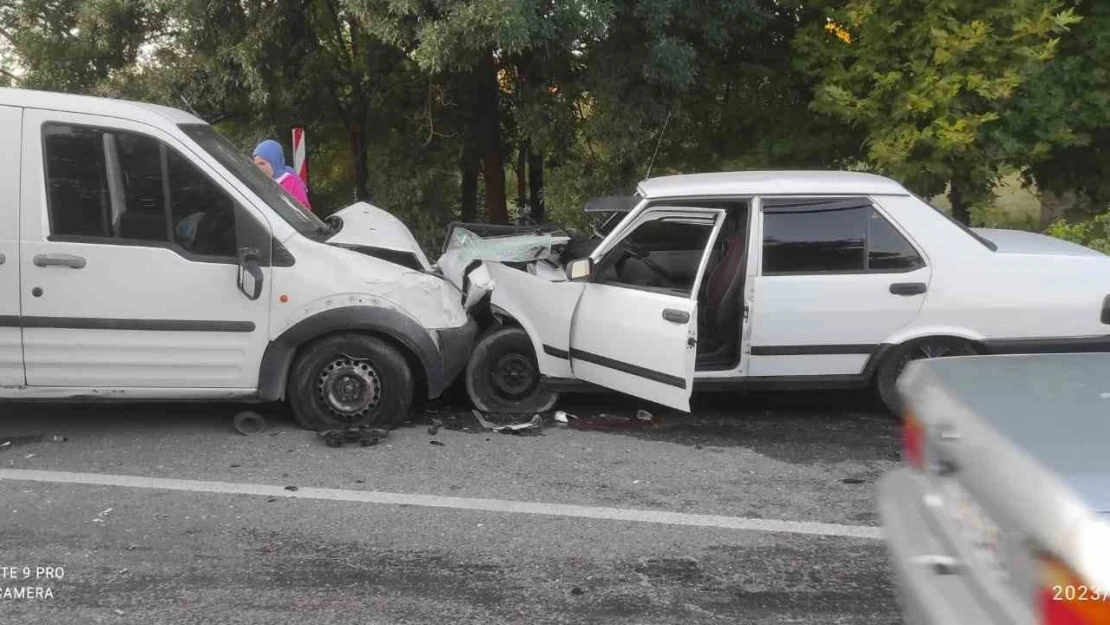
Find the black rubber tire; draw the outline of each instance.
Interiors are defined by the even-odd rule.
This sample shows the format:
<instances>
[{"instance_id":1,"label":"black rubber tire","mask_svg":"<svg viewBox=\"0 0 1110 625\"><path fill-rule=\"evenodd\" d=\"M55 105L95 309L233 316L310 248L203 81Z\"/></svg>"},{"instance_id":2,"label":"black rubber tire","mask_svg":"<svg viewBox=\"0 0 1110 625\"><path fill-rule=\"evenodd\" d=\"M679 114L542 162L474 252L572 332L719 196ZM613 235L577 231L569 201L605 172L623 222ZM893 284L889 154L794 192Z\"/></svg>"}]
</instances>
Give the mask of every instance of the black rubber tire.
<instances>
[{"instance_id":1,"label":"black rubber tire","mask_svg":"<svg viewBox=\"0 0 1110 625\"><path fill-rule=\"evenodd\" d=\"M932 337L910 341L893 348L880 365L876 374L875 385L878 398L888 412L894 417L901 418L902 410L902 401L895 384L909 361L935 357L950 357L974 355L979 353L972 342L952 337ZM937 355L925 355L930 352Z\"/></svg>"},{"instance_id":2,"label":"black rubber tire","mask_svg":"<svg viewBox=\"0 0 1110 625\"><path fill-rule=\"evenodd\" d=\"M326 337L301 349L290 371L287 396L294 420L303 429L316 430L368 425L393 426L408 417L413 402L414 376L404 356L391 344L376 337L360 334L339 334ZM366 361L378 378L380 396L376 404L363 413L347 419L342 418L328 408L319 389L321 375L329 364L346 356Z\"/></svg>"},{"instance_id":3,"label":"black rubber tire","mask_svg":"<svg viewBox=\"0 0 1110 625\"><path fill-rule=\"evenodd\" d=\"M558 399L558 394L547 390L542 382L532 343L525 331L517 327L504 327L483 337L472 351L464 376L468 395L475 408L485 413L517 413L542 412L550 409ZM505 359L514 357L519 365L526 361L534 375L534 383L524 385L522 392L508 395L495 381L494 368Z\"/></svg>"}]
</instances>

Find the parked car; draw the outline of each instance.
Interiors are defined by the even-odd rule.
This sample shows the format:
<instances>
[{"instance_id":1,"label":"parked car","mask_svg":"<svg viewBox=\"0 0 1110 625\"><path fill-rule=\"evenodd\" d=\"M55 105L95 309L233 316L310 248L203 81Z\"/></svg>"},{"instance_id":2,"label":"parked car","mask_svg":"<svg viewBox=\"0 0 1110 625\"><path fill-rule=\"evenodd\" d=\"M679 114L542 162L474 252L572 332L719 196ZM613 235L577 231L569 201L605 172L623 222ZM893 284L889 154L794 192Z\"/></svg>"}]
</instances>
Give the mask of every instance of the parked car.
<instances>
[{"instance_id":1,"label":"parked car","mask_svg":"<svg viewBox=\"0 0 1110 625\"><path fill-rule=\"evenodd\" d=\"M879 506L905 617L909 623L1090 625L1110 623L1110 401L1110 354L1058 354L951 358L911 364L898 384L905 399L904 454L907 466L884 476L879 485Z\"/></svg>"},{"instance_id":2,"label":"parked car","mask_svg":"<svg viewBox=\"0 0 1110 625\"><path fill-rule=\"evenodd\" d=\"M920 358L977 354L1110 350L1110 257L1078 245L1034 233L964 227L888 178L864 173L816 172L744 172L669 176L642 181L634 199L595 203L594 210L624 217L604 233L597 232L587 257L569 260L552 234L552 252L527 262L496 262L497 254L476 255L483 263L458 264L463 249L449 249L439 261L449 279L466 292L468 308L488 329L467 365L466 381L473 403L485 410L528 411L550 407L559 388L583 381L687 411L692 389L772 388L789 389L874 386L885 405L898 412L895 381L907 363Z\"/></svg>"},{"instance_id":3,"label":"parked car","mask_svg":"<svg viewBox=\"0 0 1110 625\"><path fill-rule=\"evenodd\" d=\"M188 113L156 105L22 90L0 89L0 291L0 397L11 399L75 398L152 399L289 400L298 424L309 428L388 421L406 416L414 397L437 397L458 374L469 355L476 327L461 305L461 292L434 272L405 225L384 211L363 202L350 206L325 223L303 208L208 124Z\"/></svg>"}]
</instances>

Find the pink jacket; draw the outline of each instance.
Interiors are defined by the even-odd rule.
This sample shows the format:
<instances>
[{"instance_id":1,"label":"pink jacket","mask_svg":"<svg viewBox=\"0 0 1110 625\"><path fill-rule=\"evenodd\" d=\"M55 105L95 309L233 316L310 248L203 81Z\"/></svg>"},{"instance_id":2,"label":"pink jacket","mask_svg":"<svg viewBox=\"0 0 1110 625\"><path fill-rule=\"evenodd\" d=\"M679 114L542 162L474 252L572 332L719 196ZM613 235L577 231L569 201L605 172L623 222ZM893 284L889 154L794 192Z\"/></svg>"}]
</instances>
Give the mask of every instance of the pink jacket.
<instances>
[{"instance_id":1,"label":"pink jacket","mask_svg":"<svg viewBox=\"0 0 1110 625\"><path fill-rule=\"evenodd\" d=\"M310 211L312 210L307 193L307 189L303 181L296 175L286 172L277 179L278 183L295 198L300 202L303 207Z\"/></svg>"}]
</instances>

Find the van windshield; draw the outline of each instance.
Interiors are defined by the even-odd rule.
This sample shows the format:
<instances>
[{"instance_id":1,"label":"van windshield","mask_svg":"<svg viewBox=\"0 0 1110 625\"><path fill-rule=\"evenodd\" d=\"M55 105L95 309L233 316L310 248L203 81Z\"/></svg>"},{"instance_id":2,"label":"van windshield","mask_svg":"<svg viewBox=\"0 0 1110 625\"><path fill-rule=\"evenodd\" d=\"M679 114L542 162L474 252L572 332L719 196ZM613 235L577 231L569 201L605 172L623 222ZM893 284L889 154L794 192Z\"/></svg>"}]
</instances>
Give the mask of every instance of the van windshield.
<instances>
[{"instance_id":1,"label":"van windshield","mask_svg":"<svg viewBox=\"0 0 1110 625\"><path fill-rule=\"evenodd\" d=\"M253 162L230 141L218 133L209 124L179 124L180 128L257 195L276 213L301 234L318 241L332 234L332 229L324 222L311 212L303 208L300 203L260 170Z\"/></svg>"}]
</instances>

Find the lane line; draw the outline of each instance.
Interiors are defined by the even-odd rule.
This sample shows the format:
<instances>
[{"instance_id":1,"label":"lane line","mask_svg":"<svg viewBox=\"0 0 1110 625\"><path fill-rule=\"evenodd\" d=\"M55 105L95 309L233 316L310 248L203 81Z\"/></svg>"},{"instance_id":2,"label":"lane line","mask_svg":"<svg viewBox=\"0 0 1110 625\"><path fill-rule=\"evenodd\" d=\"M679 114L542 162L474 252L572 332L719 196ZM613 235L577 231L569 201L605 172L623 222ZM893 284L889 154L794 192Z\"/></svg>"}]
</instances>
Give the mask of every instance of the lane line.
<instances>
[{"instance_id":1,"label":"lane line","mask_svg":"<svg viewBox=\"0 0 1110 625\"><path fill-rule=\"evenodd\" d=\"M647 510L491 499L453 497L433 495L303 487L296 491L286 491L283 486L260 484L159 478L125 475L36 470L0 469L0 480L107 486L206 493L232 494L286 498L439 508L605 520L685 526L867 539L882 539L879 527L814 522L779 520Z\"/></svg>"}]
</instances>

